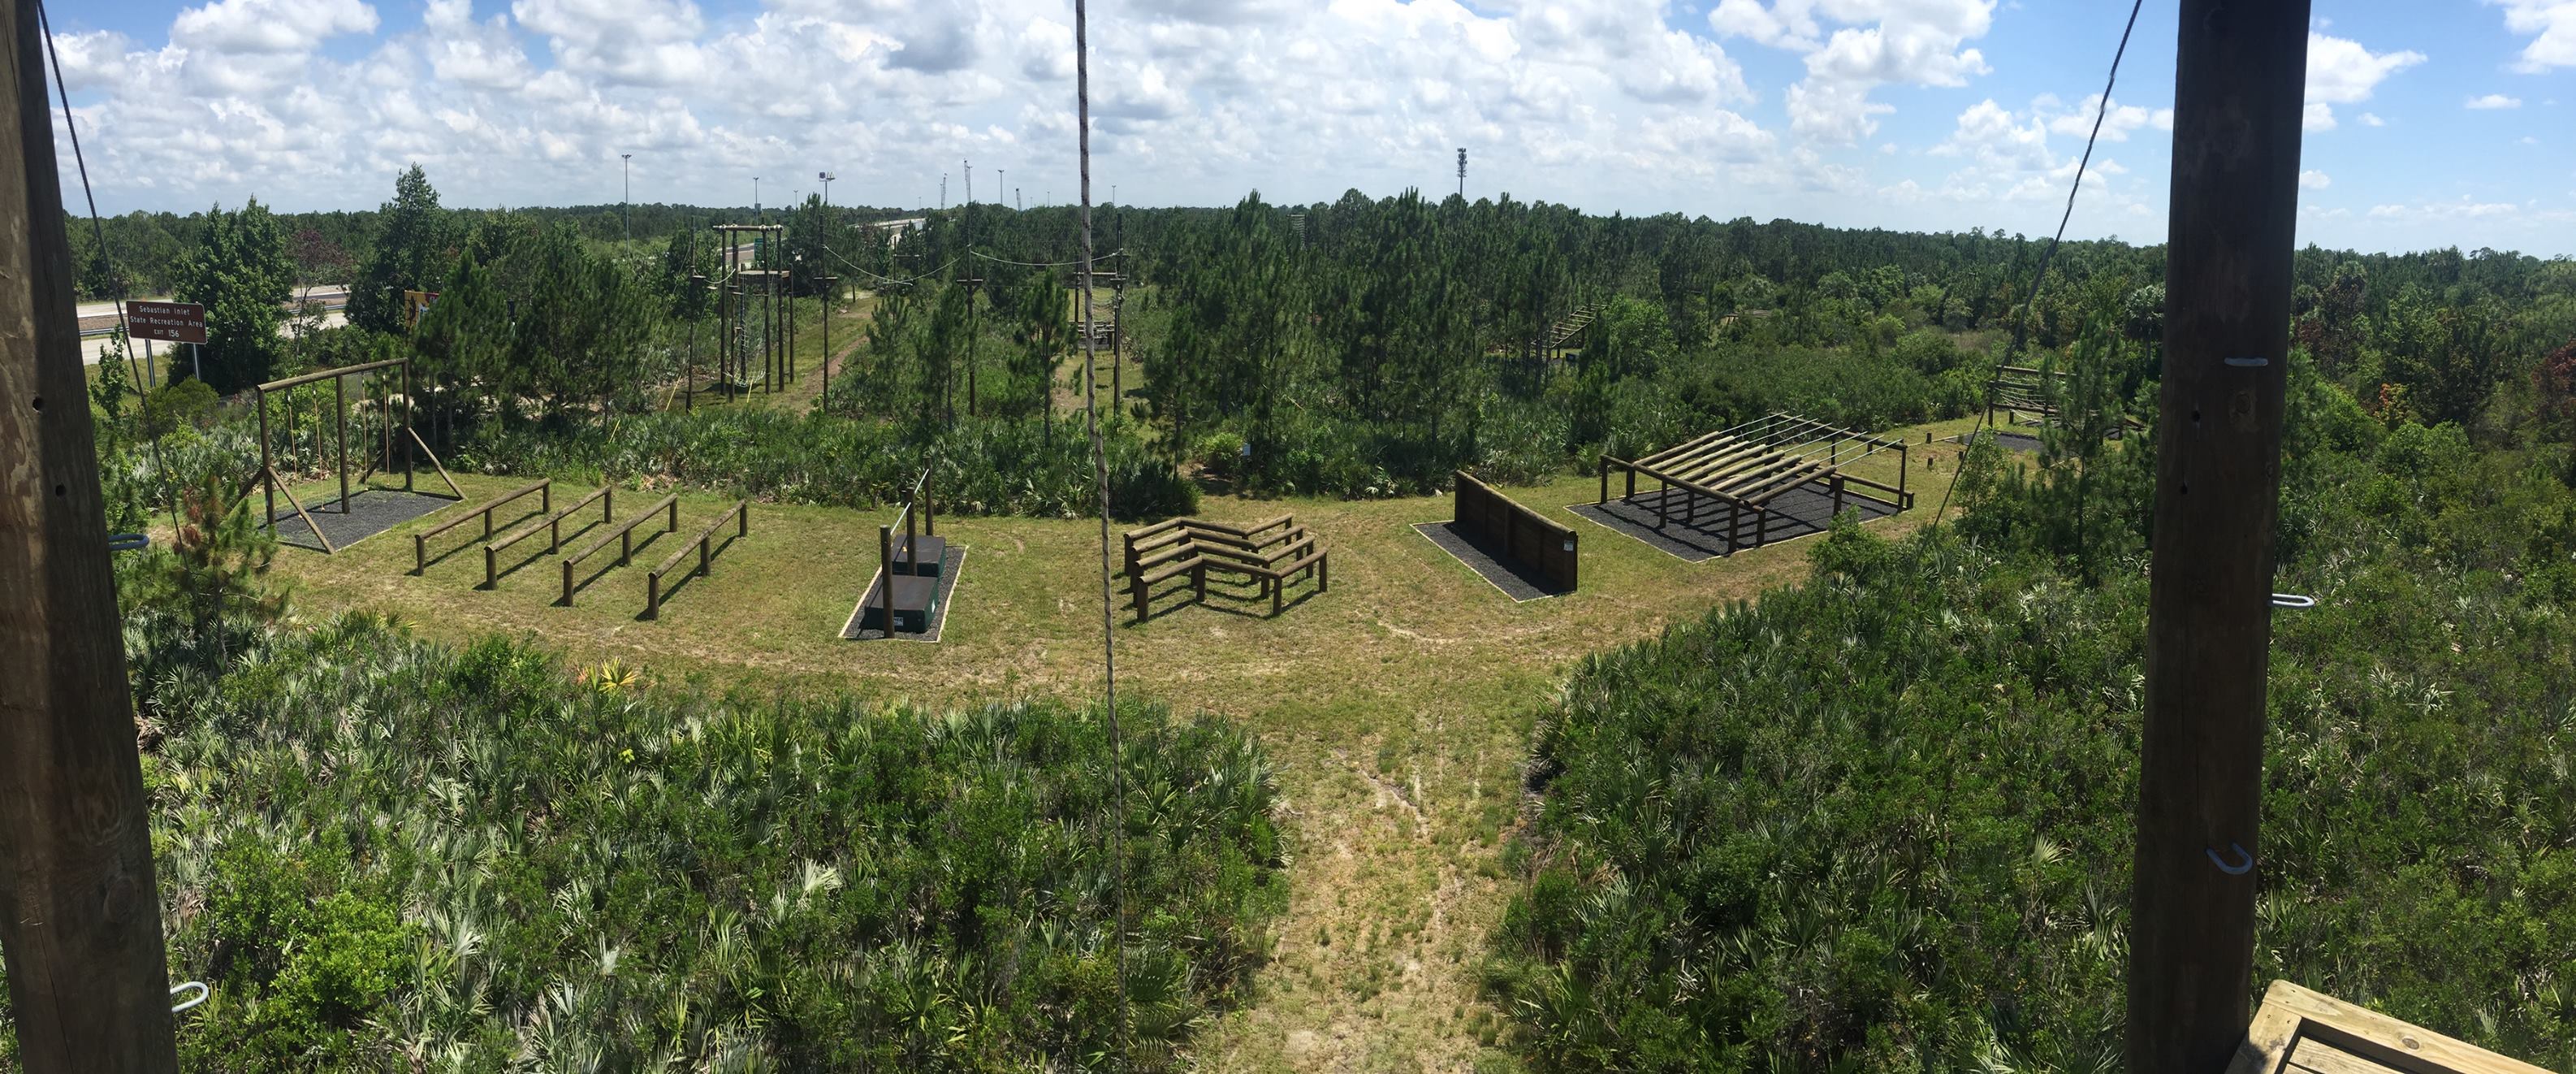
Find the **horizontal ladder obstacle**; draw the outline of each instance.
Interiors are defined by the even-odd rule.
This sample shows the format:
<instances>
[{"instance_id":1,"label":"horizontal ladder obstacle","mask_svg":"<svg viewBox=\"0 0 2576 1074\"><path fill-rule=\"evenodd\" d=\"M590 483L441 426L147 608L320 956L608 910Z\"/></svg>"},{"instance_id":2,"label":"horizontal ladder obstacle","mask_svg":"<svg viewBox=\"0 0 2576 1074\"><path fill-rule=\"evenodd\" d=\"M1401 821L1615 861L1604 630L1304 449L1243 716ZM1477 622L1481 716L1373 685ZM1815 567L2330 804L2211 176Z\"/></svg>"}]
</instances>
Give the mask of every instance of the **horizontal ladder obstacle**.
<instances>
[{"instance_id":1,"label":"horizontal ladder obstacle","mask_svg":"<svg viewBox=\"0 0 2576 1074\"><path fill-rule=\"evenodd\" d=\"M540 496L539 513L551 513L551 479L540 480L499 497L470 512L414 535L416 564L413 575L425 574L427 542L471 520L481 519L483 540L489 542L493 535L493 514L496 509L533 493Z\"/></svg>"},{"instance_id":2,"label":"horizontal ladder obstacle","mask_svg":"<svg viewBox=\"0 0 2576 1074\"><path fill-rule=\"evenodd\" d=\"M598 552L614 537L622 546L617 565L624 566L631 562L632 534L636 527L651 520L657 515L667 515L666 532L677 532L677 497L675 493L666 496L635 516L598 535L587 545L562 559L562 605L568 607L574 604L574 574L576 566Z\"/></svg>"},{"instance_id":3,"label":"horizontal ladder obstacle","mask_svg":"<svg viewBox=\"0 0 2576 1074\"><path fill-rule=\"evenodd\" d=\"M499 553L526 539L542 529L549 535L548 555L560 552L562 521L595 501L603 505L601 524L613 523L613 486L603 486L568 507L531 522L520 529L483 546L486 574L482 589L491 589L497 586L497 564Z\"/></svg>"},{"instance_id":4,"label":"horizontal ladder obstacle","mask_svg":"<svg viewBox=\"0 0 2576 1074\"><path fill-rule=\"evenodd\" d=\"M1900 512L1913 506L1914 495L1905 488L1907 447L1902 441L1876 437L1795 415L1777 413L1630 460L1603 455L1599 464L1600 490L1596 505L1609 503L1611 470L1624 471L1623 501L1636 498L1638 477L1652 478L1663 487L1655 499L1658 529L1671 523L1671 491L1683 491L1683 525L1696 528L1703 499L1726 509L1726 554L1767 541L1776 499L1798 488L1822 484L1837 515L1850 497L1867 498ZM1893 486L1841 472L1843 467L1885 449L1898 453L1897 483ZM1753 538L1749 544L1743 540L1743 520L1748 510L1753 516Z\"/></svg>"},{"instance_id":5,"label":"horizontal ladder obstacle","mask_svg":"<svg viewBox=\"0 0 2576 1074\"><path fill-rule=\"evenodd\" d=\"M709 522L690 542L676 549L648 574L645 618L652 619L658 618L664 593L662 580L693 548L697 554L697 563L689 577L703 577L708 576L712 557L711 538L727 521L737 522L737 538L748 538L748 499L738 501L735 505Z\"/></svg>"},{"instance_id":6,"label":"horizontal ladder obstacle","mask_svg":"<svg viewBox=\"0 0 2576 1074\"><path fill-rule=\"evenodd\" d=\"M1188 518L1174 519L1125 533L1125 572L1132 606L1140 623L1149 617L1153 586L1187 574L1195 602L1206 602L1206 575L1212 571L1236 575L1259 585L1259 594L1270 597L1273 617L1284 611L1284 588L1299 576L1313 578L1318 594L1329 590L1328 554L1320 540L1290 515L1282 515L1245 527Z\"/></svg>"}]
</instances>

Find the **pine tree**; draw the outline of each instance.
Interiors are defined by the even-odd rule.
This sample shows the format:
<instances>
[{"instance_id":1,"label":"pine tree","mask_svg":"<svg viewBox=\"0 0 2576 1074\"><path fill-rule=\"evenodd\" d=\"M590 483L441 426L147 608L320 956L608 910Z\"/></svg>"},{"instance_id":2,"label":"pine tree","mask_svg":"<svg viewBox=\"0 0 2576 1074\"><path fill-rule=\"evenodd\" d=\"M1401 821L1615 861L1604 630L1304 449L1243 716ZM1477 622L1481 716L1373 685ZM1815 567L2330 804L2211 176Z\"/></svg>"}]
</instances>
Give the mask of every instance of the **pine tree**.
<instances>
[{"instance_id":1,"label":"pine tree","mask_svg":"<svg viewBox=\"0 0 2576 1074\"><path fill-rule=\"evenodd\" d=\"M397 180L395 199L379 208L379 227L372 247L351 288L347 310L351 323L378 332L399 332L405 329L401 291L432 289L448 275L455 230L424 170L415 163Z\"/></svg>"}]
</instances>

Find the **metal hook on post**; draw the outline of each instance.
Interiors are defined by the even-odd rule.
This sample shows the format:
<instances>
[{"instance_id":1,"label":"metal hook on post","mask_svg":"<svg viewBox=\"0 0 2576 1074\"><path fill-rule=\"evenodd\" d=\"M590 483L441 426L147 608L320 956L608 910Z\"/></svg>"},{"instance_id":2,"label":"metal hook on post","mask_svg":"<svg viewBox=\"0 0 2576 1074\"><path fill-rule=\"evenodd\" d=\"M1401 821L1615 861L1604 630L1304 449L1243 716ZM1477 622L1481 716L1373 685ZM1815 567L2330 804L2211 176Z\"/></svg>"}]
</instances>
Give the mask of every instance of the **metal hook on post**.
<instances>
[{"instance_id":1,"label":"metal hook on post","mask_svg":"<svg viewBox=\"0 0 2576 1074\"><path fill-rule=\"evenodd\" d=\"M2271 598L2271 605L2276 608L2293 609L2308 609L2316 606L2316 599L2311 596L2281 593L2272 593Z\"/></svg>"},{"instance_id":2,"label":"metal hook on post","mask_svg":"<svg viewBox=\"0 0 2576 1074\"><path fill-rule=\"evenodd\" d=\"M170 989L171 996L175 998L181 993L192 989L196 990L194 996L173 1006L170 1012L175 1015L205 1003L211 994L210 986L202 982L191 981L185 982Z\"/></svg>"},{"instance_id":3,"label":"metal hook on post","mask_svg":"<svg viewBox=\"0 0 2576 1074\"><path fill-rule=\"evenodd\" d=\"M2255 864L2253 856L2239 844L2231 843L2230 850L2240 859L2237 864L2231 865L2213 848L2205 848L2205 852L2214 865L2228 875L2234 876L2243 875L2251 871Z\"/></svg>"}]
</instances>

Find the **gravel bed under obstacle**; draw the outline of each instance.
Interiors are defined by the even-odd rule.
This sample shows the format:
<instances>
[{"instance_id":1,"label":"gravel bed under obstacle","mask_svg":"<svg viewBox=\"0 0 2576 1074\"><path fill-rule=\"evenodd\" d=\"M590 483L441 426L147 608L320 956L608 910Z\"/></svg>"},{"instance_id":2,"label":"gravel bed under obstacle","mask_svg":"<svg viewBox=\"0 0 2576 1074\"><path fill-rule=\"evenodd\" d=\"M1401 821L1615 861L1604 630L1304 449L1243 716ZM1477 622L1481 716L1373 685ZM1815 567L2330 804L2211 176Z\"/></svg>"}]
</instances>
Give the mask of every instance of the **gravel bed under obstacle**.
<instances>
[{"instance_id":1,"label":"gravel bed under obstacle","mask_svg":"<svg viewBox=\"0 0 2576 1074\"><path fill-rule=\"evenodd\" d=\"M1682 520L1691 494L1675 488L1597 504L1572 504L1568 509L1589 520L1691 563L1727 555L1726 505L1704 500L1699 507L1697 525L1686 525ZM1771 501L1772 518L1763 544L1770 545L1825 531L1833 516L1832 497L1827 489L1813 484L1796 487ZM1843 509L1858 512L1863 522L1896 514L1894 507L1866 497L1846 496ZM1739 528L1740 550L1752 548L1756 524L1748 510ZM1657 500L1664 499L1670 522L1658 527Z\"/></svg>"},{"instance_id":2,"label":"gravel bed under obstacle","mask_svg":"<svg viewBox=\"0 0 2576 1074\"><path fill-rule=\"evenodd\" d=\"M454 498L388 489L368 488L351 494L348 513L341 513L336 495L307 505L307 513L330 542L330 550L345 549L358 542L461 501ZM271 519L281 543L322 552L326 550L299 514L280 497L281 506Z\"/></svg>"},{"instance_id":3,"label":"gravel bed under obstacle","mask_svg":"<svg viewBox=\"0 0 2576 1074\"><path fill-rule=\"evenodd\" d=\"M962 563L967 550L964 546L950 545L942 562L934 608L925 631L918 633L894 631L893 640L938 643L962 572ZM888 635L886 631L862 625L868 609L864 599L853 610L840 633L843 640L886 640ZM869 584L862 589L863 597L875 589L880 572L872 572Z\"/></svg>"},{"instance_id":4,"label":"gravel bed under obstacle","mask_svg":"<svg viewBox=\"0 0 2576 1074\"><path fill-rule=\"evenodd\" d=\"M1456 522L1423 522L1412 527L1437 546L1450 554L1516 602L1523 602L1561 595L1561 591L1553 589L1537 569L1524 566L1502 554L1498 545L1463 531Z\"/></svg>"}]
</instances>

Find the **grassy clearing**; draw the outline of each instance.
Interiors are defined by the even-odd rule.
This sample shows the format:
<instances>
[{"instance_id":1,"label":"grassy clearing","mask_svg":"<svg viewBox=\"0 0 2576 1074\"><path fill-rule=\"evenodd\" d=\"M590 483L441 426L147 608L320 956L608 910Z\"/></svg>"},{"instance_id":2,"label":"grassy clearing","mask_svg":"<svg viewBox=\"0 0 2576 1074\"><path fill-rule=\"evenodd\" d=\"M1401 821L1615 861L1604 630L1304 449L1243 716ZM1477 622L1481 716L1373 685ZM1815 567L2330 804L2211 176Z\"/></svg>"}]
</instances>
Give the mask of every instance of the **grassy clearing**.
<instances>
[{"instance_id":1,"label":"grassy clearing","mask_svg":"<svg viewBox=\"0 0 2576 1074\"><path fill-rule=\"evenodd\" d=\"M1272 620L1215 607L1183 607L1137 627L1122 611L1116 633L1121 690L1232 718L1258 733L1281 766L1291 899L1254 1000L1199 1038L1205 1070L1465 1070L1498 1026L1474 996L1473 967L1505 896L1498 852L1521 807L1520 778L1531 714L1558 689L1568 660L1698 617L1710 605L1804 579L1809 539L1691 566L1560 510L1595 495L1589 475L1509 492L1585 533L1582 591L1516 606L1409 527L1451 516L1445 496L1364 502L1207 498L1201 516L1242 521L1292 510L1332 548L1333 586ZM712 577L685 582L656 621L642 620L644 573L729 501L684 492L679 535L644 533L631 565L615 566L613 550L585 565L574 607L555 607L560 575L540 544L518 550L497 590L482 593L479 544L447 540L425 575L412 577L410 532L451 516L454 508L329 556L288 549L278 562L308 614L352 608L395 614L432 637L537 636L586 665L615 659L663 678L753 685L795 695L843 685L929 704L1093 694L1100 689L1098 522L1078 519L964 518L942 520L939 531L971 549L940 645L841 642L836 635L875 567L876 526L892 513L754 504L751 536L720 553ZM1923 470L1922 433L1952 434L1972 421L1908 428L1922 508L1872 527L1898 533L1926 521L1956 466L1954 445L1932 446L1938 469ZM474 503L522 483L514 478L459 475ZM655 490L619 497L628 516L663 494ZM1892 457L1854 470L1875 479L1893 479Z\"/></svg>"}]
</instances>

